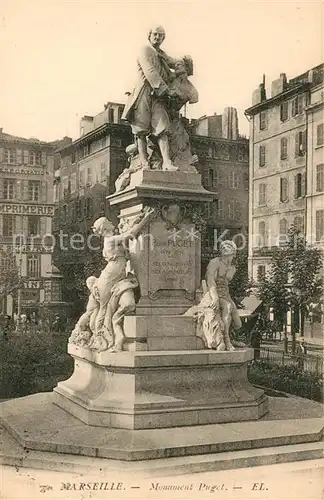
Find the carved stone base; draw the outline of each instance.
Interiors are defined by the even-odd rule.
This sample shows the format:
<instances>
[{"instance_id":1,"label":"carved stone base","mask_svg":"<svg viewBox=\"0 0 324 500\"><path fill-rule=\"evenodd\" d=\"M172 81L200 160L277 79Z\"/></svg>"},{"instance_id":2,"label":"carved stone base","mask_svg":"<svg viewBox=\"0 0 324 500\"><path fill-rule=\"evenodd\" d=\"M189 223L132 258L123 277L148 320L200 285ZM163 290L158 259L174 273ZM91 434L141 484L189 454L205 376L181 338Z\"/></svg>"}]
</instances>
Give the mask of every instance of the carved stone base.
<instances>
[{"instance_id":1,"label":"carved stone base","mask_svg":"<svg viewBox=\"0 0 324 500\"><path fill-rule=\"evenodd\" d=\"M54 402L68 412L89 425L128 429L152 429L251 420L256 420L262 417L268 410L267 398L262 391L255 388L247 381L247 364L253 357L253 349L244 349L233 352L212 352L208 350L184 351L97 353L70 345L69 352L75 360L75 369L71 378L58 384L54 391Z\"/></svg>"},{"instance_id":2,"label":"carved stone base","mask_svg":"<svg viewBox=\"0 0 324 500\"><path fill-rule=\"evenodd\" d=\"M124 319L124 330L126 337L123 348L123 350L129 351L144 350L143 346L146 345L146 350L151 351L189 350L202 349L205 347L202 339L196 336L196 327L194 319L188 316L137 316L126 316ZM134 349L133 343L138 344Z\"/></svg>"}]
</instances>

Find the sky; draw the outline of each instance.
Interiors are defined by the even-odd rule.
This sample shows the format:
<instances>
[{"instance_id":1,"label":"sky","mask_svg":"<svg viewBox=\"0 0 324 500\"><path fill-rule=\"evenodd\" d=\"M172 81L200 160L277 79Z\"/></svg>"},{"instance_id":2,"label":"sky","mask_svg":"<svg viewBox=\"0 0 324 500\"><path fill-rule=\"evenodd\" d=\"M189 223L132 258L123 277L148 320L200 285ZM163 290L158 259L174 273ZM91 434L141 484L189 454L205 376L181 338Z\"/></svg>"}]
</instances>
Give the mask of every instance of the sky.
<instances>
[{"instance_id":1,"label":"sky","mask_svg":"<svg viewBox=\"0 0 324 500\"><path fill-rule=\"evenodd\" d=\"M162 48L171 56L191 55L194 62L194 75L191 80L199 91L199 102L188 107L187 116L197 118L205 114L222 113L225 107L232 106L238 108L240 132L248 135L249 125L243 111L250 106L252 93L266 74L266 87L270 90L271 82L284 72L291 78L324 61L323 46L323 2L306 0L301 2L269 0L265 1L171 0L148 1L72 0L2 0L0 14L0 125L5 133L49 141L69 136L75 139L79 136L79 120L84 115L94 115L102 111L105 101L125 102L125 92L131 90L135 79L136 59L140 46L146 43L148 30L153 25L162 24L167 32Z\"/></svg>"}]
</instances>

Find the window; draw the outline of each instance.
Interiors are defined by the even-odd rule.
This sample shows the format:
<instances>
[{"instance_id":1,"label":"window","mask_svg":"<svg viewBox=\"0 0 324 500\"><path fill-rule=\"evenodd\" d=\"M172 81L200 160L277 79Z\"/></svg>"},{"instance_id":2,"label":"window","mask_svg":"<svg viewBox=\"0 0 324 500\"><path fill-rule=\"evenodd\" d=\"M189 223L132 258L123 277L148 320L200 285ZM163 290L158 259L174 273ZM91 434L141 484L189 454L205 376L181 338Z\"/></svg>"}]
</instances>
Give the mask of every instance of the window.
<instances>
[{"instance_id":1,"label":"window","mask_svg":"<svg viewBox=\"0 0 324 500\"><path fill-rule=\"evenodd\" d=\"M84 210L84 214L86 218L92 217L92 197L91 199L90 197L85 199Z\"/></svg>"},{"instance_id":2,"label":"window","mask_svg":"<svg viewBox=\"0 0 324 500\"><path fill-rule=\"evenodd\" d=\"M304 217L300 215L298 215L294 217L294 226L297 231L303 233L304 231Z\"/></svg>"},{"instance_id":3,"label":"window","mask_svg":"<svg viewBox=\"0 0 324 500\"><path fill-rule=\"evenodd\" d=\"M80 167L79 176L79 182L80 188L84 188L85 186L85 174L84 167L82 167L81 169Z\"/></svg>"},{"instance_id":4,"label":"window","mask_svg":"<svg viewBox=\"0 0 324 500\"><path fill-rule=\"evenodd\" d=\"M288 179L286 178L281 178L280 181L280 201L283 202L287 202L288 200Z\"/></svg>"},{"instance_id":5,"label":"window","mask_svg":"<svg viewBox=\"0 0 324 500\"><path fill-rule=\"evenodd\" d=\"M100 213L101 215L105 215L106 201L106 197L105 193L101 193L100 196L100 206L99 204L100 209Z\"/></svg>"},{"instance_id":6,"label":"window","mask_svg":"<svg viewBox=\"0 0 324 500\"><path fill-rule=\"evenodd\" d=\"M260 112L260 130L264 130L267 129L267 111L264 111Z\"/></svg>"},{"instance_id":7,"label":"window","mask_svg":"<svg viewBox=\"0 0 324 500\"><path fill-rule=\"evenodd\" d=\"M301 131L297 133L295 137L295 155L298 156L302 156L305 154L306 150L306 131Z\"/></svg>"},{"instance_id":8,"label":"window","mask_svg":"<svg viewBox=\"0 0 324 500\"><path fill-rule=\"evenodd\" d=\"M321 192L324 191L324 164L319 164L321 165L317 165L316 170L316 190L317 192Z\"/></svg>"},{"instance_id":9,"label":"window","mask_svg":"<svg viewBox=\"0 0 324 500\"><path fill-rule=\"evenodd\" d=\"M287 242L287 233L288 227L287 220L284 218L280 220L279 225L279 246L282 246L286 244Z\"/></svg>"},{"instance_id":10,"label":"window","mask_svg":"<svg viewBox=\"0 0 324 500\"><path fill-rule=\"evenodd\" d=\"M265 277L266 272L266 268L265 265L259 265L257 268L257 279L259 280Z\"/></svg>"},{"instance_id":11,"label":"window","mask_svg":"<svg viewBox=\"0 0 324 500\"><path fill-rule=\"evenodd\" d=\"M217 208L218 214L218 218L220 219L224 219L224 202L221 198L219 201L218 199L218 210Z\"/></svg>"},{"instance_id":12,"label":"window","mask_svg":"<svg viewBox=\"0 0 324 500\"><path fill-rule=\"evenodd\" d=\"M206 202L206 217L208 217L208 218L212 216L213 207L213 203L212 202L208 202L207 204Z\"/></svg>"},{"instance_id":13,"label":"window","mask_svg":"<svg viewBox=\"0 0 324 500\"><path fill-rule=\"evenodd\" d=\"M76 220L80 220L82 216L82 204L80 199L76 200L75 210L75 214Z\"/></svg>"},{"instance_id":14,"label":"window","mask_svg":"<svg viewBox=\"0 0 324 500\"><path fill-rule=\"evenodd\" d=\"M243 174L243 180L244 188L245 190L249 190L249 175L247 172Z\"/></svg>"},{"instance_id":15,"label":"window","mask_svg":"<svg viewBox=\"0 0 324 500\"><path fill-rule=\"evenodd\" d=\"M54 301L59 301L62 299L61 294L61 285L60 283L56 281L52 281L51 284L51 300Z\"/></svg>"},{"instance_id":16,"label":"window","mask_svg":"<svg viewBox=\"0 0 324 500\"><path fill-rule=\"evenodd\" d=\"M92 182L92 171L91 167L88 167L87 170L87 184L90 184L91 186Z\"/></svg>"},{"instance_id":17,"label":"window","mask_svg":"<svg viewBox=\"0 0 324 500\"><path fill-rule=\"evenodd\" d=\"M241 220L242 208L241 203L239 201L235 200L235 205L234 218L236 221L240 221Z\"/></svg>"},{"instance_id":18,"label":"window","mask_svg":"<svg viewBox=\"0 0 324 500\"><path fill-rule=\"evenodd\" d=\"M39 235L40 229L40 220L38 216L28 216L28 234L32 236Z\"/></svg>"},{"instance_id":19,"label":"window","mask_svg":"<svg viewBox=\"0 0 324 500\"><path fill-rule=\"evenodd\" d=\"M262 183L259 186L259 206L266 205L266 184Z\"/></svg>"},{"instance_id":20,"label":"window","mask_svg":"<svg viewBox=\"0 0 324 500\"><path fill-rule=\"evenodd\" d=\"M28 181L28 197L29 201L37 201L39 200L40 192L40 182L38 181Z\"/></svg>"},{"instance_id":21,"label":"window","mask_svg":"<svg viewBox=\"0 0 324 500\"><path fill-rule=\"evenodd\" d=\"M37 153L34 151L29 151L29 164L34 166L36 165L40 165L41 161L41 155L38 151Z\"/></svg>"},{"instance_id":22,"label":"window","mask_svg":"<svg viewBox=\"0 0 324 500\"><path fill-rule=\"evenodd\" d=\"M239 175L237 172L233 171L228 174L228 186L229 188L238 189L239 187Z\"/></svg>"},{"instance_id":23,"label":"window","mask_svg":"<svg viewBox=\"0 0 324 500\"><path fill-rule=\"evenodd\" d=\"M213 169L209 169L208 172L208 181L207 185L210 187L212 187L214 184L214 171Z\"/></svg>"},{"instance_id":24,"label":"window","mask_svg":"<svg viewBox=\"0 0 324 500\"><path fill-rule=\"evenodd\" d=\"M27 259L27 275L30 277L38 278L40 275L40 256L38 255L29 255Z\"/></svg>"},{"instance_id":25,"label":"window","mask_svg":"<svg viewBox=\"0 0 324 500\"><path fill-rule=\"evenodd\" d=\"M287 159L288 155L288 140L287 138L283 138L281 139L280 150L280 158L283 160Z\"/></svg>"},{"instance_id":26,"label":"window","mask_svg":"<svg viewBox=\"0 0 324 500\"><path fill-rule=\"evenodd\" d=\"M266 162L266 149L264 145L260 145L259 150L259 166L261 167L265 166Z\"/></svg>"},{"instance_id":27,"label":"window","mask_svg":"<svg viewBox=\"0 0 324 500\"><path fill-rule=\"evenodd\" d=\"M306 194L306 175L304 172L303 174L299 173L295 176L295 199L297 199L305 196Z\"/></svg>"},{"instance_id":28,"label":"window","mask_svg":"<svg viewBox=\"0 0 324 500\"><path fill-rule=\"evenodd\" d=\"M7 200L11 200L15 198L15 186L16 184L14 179L3 179L3 198Z\"/></svg>"},{"instance_id":29,"label":"window","mask_svg":"<svg viewBox=\"0 0 324 500\"><path fill-rule=\"evenodd\" d=\"M116 111L112 108L109 108L108 113L108 120L110 123L114 123L114 111Z\"/></svg>"},{"instance_id":30,"label":"window","mask_svg":"<svg viewBox=\"0 0 324 500\"><path fill-rule=\"evenodd\" d=\"M71 161L73 165L76 161L76 154L74 150L72 153L71 160Z\"/></svg>"},{"instance_id":31,"label":"window","mask_svg":"<svg viewBox=\"0 0 324 500\"><path fill-rule=\"evenodd\" d=\"M63 193L65 196L68 192L69 186L69 181L68 176L64 176L62 179L62 183Z\"/></svg>"},{"instance_id":32,"label":"window","mask_svg":"<svg viewBox=\"0 0 324 500\"><path fill-rule=\"evenodd\" d=\"M101 162L100 175L100 177L101 181L105 181L106 179L106 162Z\"/></svg>"},{"instance_id":33,"label":"window","mask_svg":"<svg viewBox=\"0 0 324 500\"><path fill-rule=\"evenodd\" d=\"M286 101L282 103L280 107L280 120L283 122L287 120L288 120L289 114L289 110L288 101Z\"/></svg>"},{"instance_id":34,"label":"window","mask_svg":"<svg viewBox=\"0 0 324 500\"><path fill-rule=\"evenodd\" d=\"M122 107L118 107L118 123L120 123L122 119L123 111L124 108Z\"/></svg>"},{"instance_id":35,"label":"window","mask_svg":"<svg viewBox=\"0 0 324 500\"><path fill-rule=\"evenodd\" d=\"M71 180L70 185L71 193L74 193L77 189L77 183L76 174L75 172L71 174Z\"/></svg>"},{"instance_id":36,"label":"window","mask_svg":"<svg viewBox=\"0 0 324 500\"><path fill-rule=\"evenodd\" d=\"M11 236L14 234L15 230L15 221L14 216L10 215L3 215L3 236Z\"/></svg>"},{"instance_id":37,"label":"window","mask_svg":"<svg viewBox=\"0 0 324 500\"><path fill-rule=\"evenodd\" d=\"M228 217L230 220L234 220L235 216L235 204L234 200L230 201L229 200L228 207Z\"/></svg>"},{"instance_id":38,"label":"window","mask_svg":"<svg viewBox=\"0 0 324 500\"><path fill-rule=\"evenodd\" d=\"M324 143L324 124L319 124L317 127L317 146L322 146Z\"/></svg>"},{"instance_id":39,"label":"window","mask_svg":"<svg viewBox=\"0 0 324 500\"><path fill-rule=\"evenodd\" d=\"M267 246L266 237L266 226L264 221L260 221L258 227L258 232L259 234L258 241L259 239L258 244L259 247L263 247Z\"/></svg>"},{"instance_id":40,"label":"window","mask_svg":"<svg viewBox=\"0 0 324 500\"><path fill-rule=\"evenodd\" d=\"M62 223L66 223L67 219L67 205L63 205L61 211L61 221Z\"/></svg>"},{"instance_id":41,"label":"window","mask_svg":"<svg viewBox=\"0 0 324 500\"><path fill-rule=\"evenodd\" d=\"M317 210L316 213L316 241L320 241L323 239L324 233L324 210Z\"/></svg>"},{"instance_id":42,"label":"window","mask_svg":"<svg viewBox=\"0 0 324 500\"><path fill-rule=\"evenodd\" d=\"M296 116L297 115L302 114L303 110L303 96L299 95L300 96L296 96L292 101L292 116Z\"/></svg>"},{"instance_id":43,"label":"window","mask_svg":"<svg viewBox=\"0 0 324 500\"><path fill-rule=\"evenodd\" d=\"M16 150L14 149L4 149L4 163L11 164L16 164Z\"/></svg>"},{"instance_id":44,"label":"window","mask_svg":"<svg viewBox=\"0 0 324 500\"><path fill-rule=\"evenodd\" d=\"M295 176L295 197L296 199L301 197L302 195L302 175L303 174L299 173Z\"/></svg>"}]
</instances>

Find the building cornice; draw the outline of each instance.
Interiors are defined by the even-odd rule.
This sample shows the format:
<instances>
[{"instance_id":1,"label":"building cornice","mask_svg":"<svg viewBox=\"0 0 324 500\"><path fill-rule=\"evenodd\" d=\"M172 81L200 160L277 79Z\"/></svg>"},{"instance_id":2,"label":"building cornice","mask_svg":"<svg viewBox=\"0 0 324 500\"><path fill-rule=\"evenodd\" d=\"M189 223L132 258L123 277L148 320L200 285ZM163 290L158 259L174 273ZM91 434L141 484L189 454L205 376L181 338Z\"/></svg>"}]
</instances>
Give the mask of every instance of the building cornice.
<instances>
[{"instance_id":1,"label":"building cornice","mask_svg":"<svg viewBox=\"0 0 324 500\"><path fill-rule=\"evenodd\" d=\"M324 100L311 104L306 107L305 108L306 113L312 112L316 110L318 110L324 107Z\"/></svg>"},{"instance_id":2,"label":"building cornice","mask_svg":"<svg viewBox=\"0 0 324 500\"><path fill-rule=\"evenodd\" d=\"M265 100L245 110L245 115L249 116L253 116L261 111L269 108L278 103L291 97L296 94L300 93L307 90L311 87L311 82L305 82L300 84L299 84L289 88L283 92L275 96Z\"/></svg>"},{"instance_id":3,"label":"building cornice","mask_svg":"<svg viewBox=\"0 0 324 500\"><path fill-rule=\"evenodd\" d=\"M130 125L125 123L126 124L120 123L104 123L104 124L92 130L75 140L73 143L61 148L57 149L55 153L60 153L64 152L67 154L72 151L79 147L84 145L97 138L99 138L105 135L105 133L115 131L130 131Z\"/></svg>"}]
</instances>

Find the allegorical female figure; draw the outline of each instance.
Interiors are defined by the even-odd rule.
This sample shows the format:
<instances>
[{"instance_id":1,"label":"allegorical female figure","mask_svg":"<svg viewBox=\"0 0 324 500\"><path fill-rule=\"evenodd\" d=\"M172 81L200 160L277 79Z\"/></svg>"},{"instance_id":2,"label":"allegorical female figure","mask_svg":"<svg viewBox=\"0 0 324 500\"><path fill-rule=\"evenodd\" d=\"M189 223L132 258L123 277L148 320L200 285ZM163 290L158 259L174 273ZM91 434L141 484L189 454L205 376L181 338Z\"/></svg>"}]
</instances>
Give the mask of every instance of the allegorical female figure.
<instances>
[{"instance_id":1,"label":"allegorical female figure","mask_svg":"<svg viewBox=\"0 0 324 500\"><path fill-rule=\"evenodd\" d=\"M206 284L207 288L203 297L198 306L191 308L186 314L192 315L196 316L198 323L197 328L197 334L203 338L208 347L221 351L230 351L234 349L230 339L230 328L232 324L237 329L241 328L241 321L235 304L230 296L229 289L229 284L233 277L236 271L233 262L237 249L235 244L229 240L225 240L220 245L220 256L213 259L209 262L206 273Z\"/></svg>"},{"instance_id":2,"label":"allegorical female figure","mask_svg":"<svg viewBox=\"0 0 324 500\"><path fill-rule=\"evenodd\" d=\"M90 294L86 312L80 318L70 338L71 343L81 343L92 349L99 351L109 350L116 351L122 350L124 335L122 323L125 315L134 311L135 307L134 289L138 287L137 277L126 269L129 258L128 243L130 239L136 238L152 213L152 209L146 208L143 212L142 216L126 234L116 234L115 226L105 217L101 217L95 221L92 228L94 233L103 238L104 242L103 251L103 256L107 263L105 267L98 278L92 277L86 281ZM88 343L84 332L89 330L92 335Z\"/></svg>"}]
</instances>

